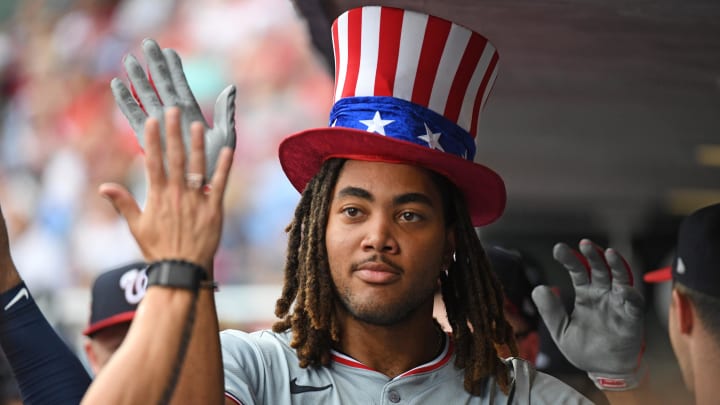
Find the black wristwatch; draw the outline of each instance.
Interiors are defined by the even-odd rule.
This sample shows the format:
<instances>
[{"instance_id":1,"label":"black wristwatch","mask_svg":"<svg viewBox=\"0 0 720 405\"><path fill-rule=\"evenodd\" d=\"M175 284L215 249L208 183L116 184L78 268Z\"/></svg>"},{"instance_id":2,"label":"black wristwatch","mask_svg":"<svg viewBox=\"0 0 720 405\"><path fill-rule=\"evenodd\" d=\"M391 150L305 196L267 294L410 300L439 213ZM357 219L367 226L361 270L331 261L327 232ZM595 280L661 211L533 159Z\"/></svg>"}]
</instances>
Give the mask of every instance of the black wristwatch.
<instances>
[{"instance_id":1,"label":"black wristwatch","mask_svg":"<svg viewBox=\"0 0 720 405\"><path fill-rule=\"evenodd\" d=\"M150 264L147 270L148 282L147 286L159 286L173 288L179 288L197 292L202 282L208 280L208 273L204 268L196 264L182 260L161 260Z\"/></svg>"}]
</instances>

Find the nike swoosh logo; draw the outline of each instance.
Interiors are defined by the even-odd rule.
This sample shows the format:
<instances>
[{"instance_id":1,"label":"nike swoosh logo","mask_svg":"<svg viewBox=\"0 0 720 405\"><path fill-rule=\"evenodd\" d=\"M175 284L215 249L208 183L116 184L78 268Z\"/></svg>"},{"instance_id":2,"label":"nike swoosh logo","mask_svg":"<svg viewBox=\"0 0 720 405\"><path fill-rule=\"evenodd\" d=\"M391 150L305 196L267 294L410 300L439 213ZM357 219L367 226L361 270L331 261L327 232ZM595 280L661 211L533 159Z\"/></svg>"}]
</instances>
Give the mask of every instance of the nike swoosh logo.
<instances>
[{"instance_id":1,"label":"nike swoosh logo","mask_svg":"<svg viewBox=\"0 0 720 405\"><path fill-rule=\"evenodd\" d=\"M29 299L29 294L27 288L23 287L13 298L4 308L5 311L9 310L10 308L22 299L25 298L25 299Z\"/></svg>"},{"instance_id":2,"label":"nike swoosh logo","mask_svg":"<svg viewBox=\"0 0 720 405\"><path fill-rule=\"evenodd\" d=\"M322 391L331 388L332 384L320 387L313 386L299 385L296 383L297 377L290 381L290 394L297 394L309 392Z\"/></svg>"}]
</instances>

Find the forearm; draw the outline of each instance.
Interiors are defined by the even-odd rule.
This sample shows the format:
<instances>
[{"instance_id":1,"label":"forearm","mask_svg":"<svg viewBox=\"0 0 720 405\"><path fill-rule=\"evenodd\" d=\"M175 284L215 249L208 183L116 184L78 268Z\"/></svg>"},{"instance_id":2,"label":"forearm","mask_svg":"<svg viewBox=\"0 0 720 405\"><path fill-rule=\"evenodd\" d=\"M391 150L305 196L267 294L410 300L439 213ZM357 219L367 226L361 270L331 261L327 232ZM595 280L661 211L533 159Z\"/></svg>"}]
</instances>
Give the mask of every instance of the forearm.
<instances>
[{"instance_id":1,"label":"forearm","mask_svg":"<svg viewBox=\"0 0 720 405\"><path fill-rule=\"evenodd\" d=\"M208 288L202 288L199 295L195 322L187 354L171 404L222 404L224 399L224 379L220 347L218 322L213 290Z\"/></svg>"},{"instance_id":2,"label":"forearm","mask_svg":"<svg viewBox=\"0 0 720 405\"><path fill-rule=\"evenodd\" d=\"M178 361L182 357L184 346L189 335L190 312L194 307L196 298L195 293L185 289L156 287L150 287L140 305L124 342L92 384L83 399L83 404L135 404L140 403L157 404L163 399L165 392L172 383L171 379L179 366Z\"/></svg>"},{"instance_id":3,"label":"forearm","mask_svg":"<svg viewBox=\"0 0 720 405\"><path fill-rule=\"evenodd\" d=\"M10 282L13 286L0 294L0 345L4 351L18 383L24 403L59 404L77 403L82 397L91 381L85 369L73 352L69 349L44 317L24 283L17 276L17 282ZM10 277L3 277L4 281L10 280Z\"/></svg>"}]
</instances>

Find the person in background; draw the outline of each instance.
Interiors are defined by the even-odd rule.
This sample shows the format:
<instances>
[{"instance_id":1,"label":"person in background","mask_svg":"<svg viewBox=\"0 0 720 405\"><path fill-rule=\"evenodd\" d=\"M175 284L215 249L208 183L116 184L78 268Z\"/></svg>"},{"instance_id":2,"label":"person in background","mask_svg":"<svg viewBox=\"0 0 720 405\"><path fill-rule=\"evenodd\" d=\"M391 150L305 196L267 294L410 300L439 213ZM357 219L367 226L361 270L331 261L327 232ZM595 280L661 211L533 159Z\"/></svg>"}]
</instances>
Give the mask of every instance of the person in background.
<instances>
[{"instance_id":1,"label":"person in background","mask_svg":"<svg viewBox=\"0 0 720 405\"><path fill-rule=\"evenodd\" d=\"M145 293L147 286L146 264L142 262L135 262L106 272L97 277L92 286L91 295L91 308L89 324L83 333L87 338L84 345L84 350L93 373L97 375L109 360L125 338L138 305Z\"/></svg>"},{"instance_id":2,"label":"person in background","mask_svg":"<svg viewBox=\"0 0 720 405\"><path fill-rule=\"evenodd\" d=\"M559 379L574 388L597 404L607 404L607 399L587 377L584 372L572 366L558 349L541 320L537 307L532 298L532 291L537 286L543 284L543 276L535 261L529 256L517 250L496 245L492 245L485 250L494 273L502 285L504 296L504 309L505 317L513 329L519 357L528 361L538 369ZM441 297L436 295L434 315L446 331L451 332ZM499 354L503 357L509 357L512 353L500 347Z\"/></svg>"},{"instance_id":3,"label":"person in background","mask_svg":"<svg viewBox=\"0 0 720 405\"><path fill-rule=\"evenodd\" d=\"M518 348L518 356L529 361L535 365L541 348L541 343L538 329L540 318L537 308L531 297L532 290L537 285L530 282L528 275L529 269L524 260L523 256L518 252L497 246L491 246L487 251L491 266L503 287L504 297L504 312L506 318L513 328L514 334Z\"/></svg>"},{"instance_id":4,"label":"person in background","mask_svg":"<svg viewBox=\"0 0 720 405\"><path fill-rule=\"evenodd\" d=\"M679 228L675 257L672 266L644 274L644 281L651 283L672 281L672 291L668 314L668 332L673 350L677 358L685 385L693 394L697 404L716 404L718 400L715 384L720 380L720 203L701 208L684 219Z\"/></svg>"},{"instance_id":5,"label":"person in background","mask_svg":"<svg viewBox=\"0 0 720 405\"><path fill-rule=\"evenodd\" d=\"M531 296L532 289L538 284L530 282L527 274L528 270L519 252L498 246L490 246L485 250L492 270L502 285L504 296L504 310L505 318L512 327L517 345L519 357L535 365L540 349L540 340L538 329L540 318ZM437 294L435 304L434 315L445 331L452 332L448 322L441 296ZM502 357L508 357L512 354L502 347L498 354Z\"/></svg>"}]
</instances>

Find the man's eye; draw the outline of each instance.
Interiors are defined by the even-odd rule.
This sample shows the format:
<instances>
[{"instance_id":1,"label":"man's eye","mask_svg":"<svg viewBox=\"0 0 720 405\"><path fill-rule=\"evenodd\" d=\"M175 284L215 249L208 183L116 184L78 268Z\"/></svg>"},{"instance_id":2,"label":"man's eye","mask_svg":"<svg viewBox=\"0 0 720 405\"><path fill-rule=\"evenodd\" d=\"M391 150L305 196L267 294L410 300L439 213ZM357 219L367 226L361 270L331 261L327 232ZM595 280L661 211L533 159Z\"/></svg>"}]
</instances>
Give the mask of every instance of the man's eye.
<instances>
[{"instance_id":1,"label":"man's eye","mask_svg":"<svg viewBox=\"0 0 720 405\"><path fill-rule=\"evenodd\" d=\"M413 212L404 212L401 214L401 218L405 221L409 222L413 222L417 221L422 218L417 214Z\"/></svg>"},{"instance_id":2,"label":"man's eye","mask_svg":"<svg viewBox=\"0 0 720 405\"><path fill-rule=\"evenodd\" d=\"M358 215L359 214L359 210L356 208L352 207L348 207L343 210L344 214L350 217L354 217Z\"/></svg>"}]
</instances>

